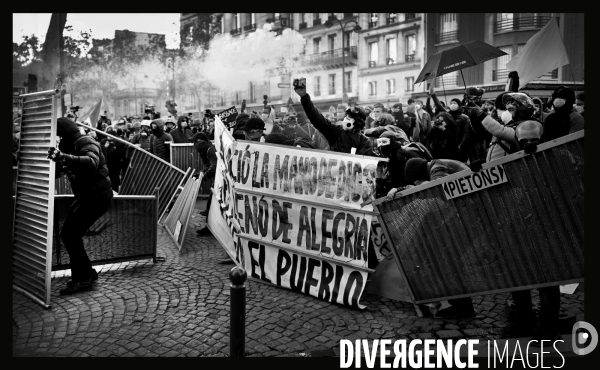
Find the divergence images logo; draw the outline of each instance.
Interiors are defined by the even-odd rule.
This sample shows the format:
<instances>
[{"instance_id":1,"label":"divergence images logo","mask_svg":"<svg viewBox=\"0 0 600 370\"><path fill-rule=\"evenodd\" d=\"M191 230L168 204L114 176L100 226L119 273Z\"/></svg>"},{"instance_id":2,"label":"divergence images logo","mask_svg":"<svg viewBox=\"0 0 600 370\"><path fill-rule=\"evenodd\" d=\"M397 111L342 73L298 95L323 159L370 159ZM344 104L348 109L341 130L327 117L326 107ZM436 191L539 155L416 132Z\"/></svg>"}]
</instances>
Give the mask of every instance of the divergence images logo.
<instances>
[{"instance_id":1,"label":"divergence images logo","mask_svg":"<svg viewBox=\"0 0 600 370\"><path fill-rule=\"evenodd\" d=\"M592 352L596 348L598 341L598 337L597 332L594 327L590 324L584 321L580 321L575 323L572 329L572 342L573 352L577 355L586 355Z\"/></svg>"}]
</instances>

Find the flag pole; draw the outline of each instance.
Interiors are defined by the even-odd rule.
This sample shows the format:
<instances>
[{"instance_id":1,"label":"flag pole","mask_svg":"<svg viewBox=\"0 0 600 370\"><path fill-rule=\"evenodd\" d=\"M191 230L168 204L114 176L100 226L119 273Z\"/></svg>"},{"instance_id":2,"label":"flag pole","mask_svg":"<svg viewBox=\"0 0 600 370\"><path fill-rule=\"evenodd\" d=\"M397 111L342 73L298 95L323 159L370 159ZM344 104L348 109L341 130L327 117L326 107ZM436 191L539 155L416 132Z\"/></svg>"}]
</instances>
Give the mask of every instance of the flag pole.
<instances>
[{"instance_id":1,"label":"flag pole","mask_svg":"<svg viewBox=\"0 0 600 370\"><path fill-rule=\"evenodd\" d=\"M443 78L441 79L444 93L445 101L446 108L448 106L447 101L447 99L445 89Z\"/></svg>"}]
</instances>

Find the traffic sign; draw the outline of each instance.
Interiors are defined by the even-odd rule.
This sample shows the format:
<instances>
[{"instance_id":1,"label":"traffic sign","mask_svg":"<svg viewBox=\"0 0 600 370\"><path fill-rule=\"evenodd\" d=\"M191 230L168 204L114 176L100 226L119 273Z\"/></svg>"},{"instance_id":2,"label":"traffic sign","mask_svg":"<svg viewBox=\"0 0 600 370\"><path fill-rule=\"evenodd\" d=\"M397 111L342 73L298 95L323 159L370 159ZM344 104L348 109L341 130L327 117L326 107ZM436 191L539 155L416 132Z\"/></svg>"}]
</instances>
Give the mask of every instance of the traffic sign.
<instances>
[{"instance_id":1,"label":"traffic sign","mask_svg":"<svg viewBox=\"0 0 600 370\"><path fill-rule=\"evenodd\" d=\"M278 83L278 87L281 88L290 88L291 86L291 84L289 83Z\"/></svg>"}]
</instances>

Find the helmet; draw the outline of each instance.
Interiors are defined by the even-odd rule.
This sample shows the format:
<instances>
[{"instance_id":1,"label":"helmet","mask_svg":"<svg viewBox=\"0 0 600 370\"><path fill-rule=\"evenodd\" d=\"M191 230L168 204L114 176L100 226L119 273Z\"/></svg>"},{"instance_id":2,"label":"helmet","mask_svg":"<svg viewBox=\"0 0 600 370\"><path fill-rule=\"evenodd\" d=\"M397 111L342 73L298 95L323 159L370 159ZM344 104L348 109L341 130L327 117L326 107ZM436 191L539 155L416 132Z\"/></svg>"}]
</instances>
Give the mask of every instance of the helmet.
<instances>
[{"instance_id":1,"label":"helmet","mask_svg":"<svg viewBox=\"0 0 600 370\"><path fill-rule=\"evenodd\" d=\"M533 100L527 94L523 93L509 93L502 96L502 101L504 105L505 105L512 101L515 101L521 105L527 108L533 108L534 106Z\"/></svg>"}]
</instances>

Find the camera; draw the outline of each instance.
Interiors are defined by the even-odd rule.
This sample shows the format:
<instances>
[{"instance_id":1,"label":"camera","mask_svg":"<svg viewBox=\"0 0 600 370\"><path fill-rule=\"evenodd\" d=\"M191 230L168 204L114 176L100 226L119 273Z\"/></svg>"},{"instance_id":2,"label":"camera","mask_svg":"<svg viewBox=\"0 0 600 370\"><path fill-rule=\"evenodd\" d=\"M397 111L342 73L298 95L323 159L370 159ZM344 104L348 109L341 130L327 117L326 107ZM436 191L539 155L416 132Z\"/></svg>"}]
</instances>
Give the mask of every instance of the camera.
<instances>
[{"instance_id":1,"label":"camera","mask_svg":"<svg viewBox=\"0 0 600 370\"><path fill-rule=\"evenodd\" d=\"M77 106L71 106L69 109L74 113L79 112L77 111L83 107Z\"/></svg>"},{"instance_id":2,"label":"camera","mask_svg":"<svg viewBox=\"0 0 600 370\"><path fill-rule=\"evenodd\" d=\"M477 106L481 106L482 104L482 97L486 91L482 88L478 87L470 87L466 89L466 90L463 101L463 106L467 106L469 103L473 103L477 105Z\"/></svg>"},{"instance_id":3,"label":"camera","mask_svg":"<svg viewBox=\"0 0 600 370\"><path fill-rule=\"evenodd\" d=\"M145 109L144 112L147 113L155 113L155 105L145 105Z\"/></svg>"},{"instance_id":4,"label":"camera","mask_svg":"<svg viewBox=\"0 0 600 370\"><path fill-rule=\"evenodd\" d=\"M306 78L301 78L299 79L294 79L293 83L293 87L296 88L306 88Z\"/></svg>"}]
</instances>

